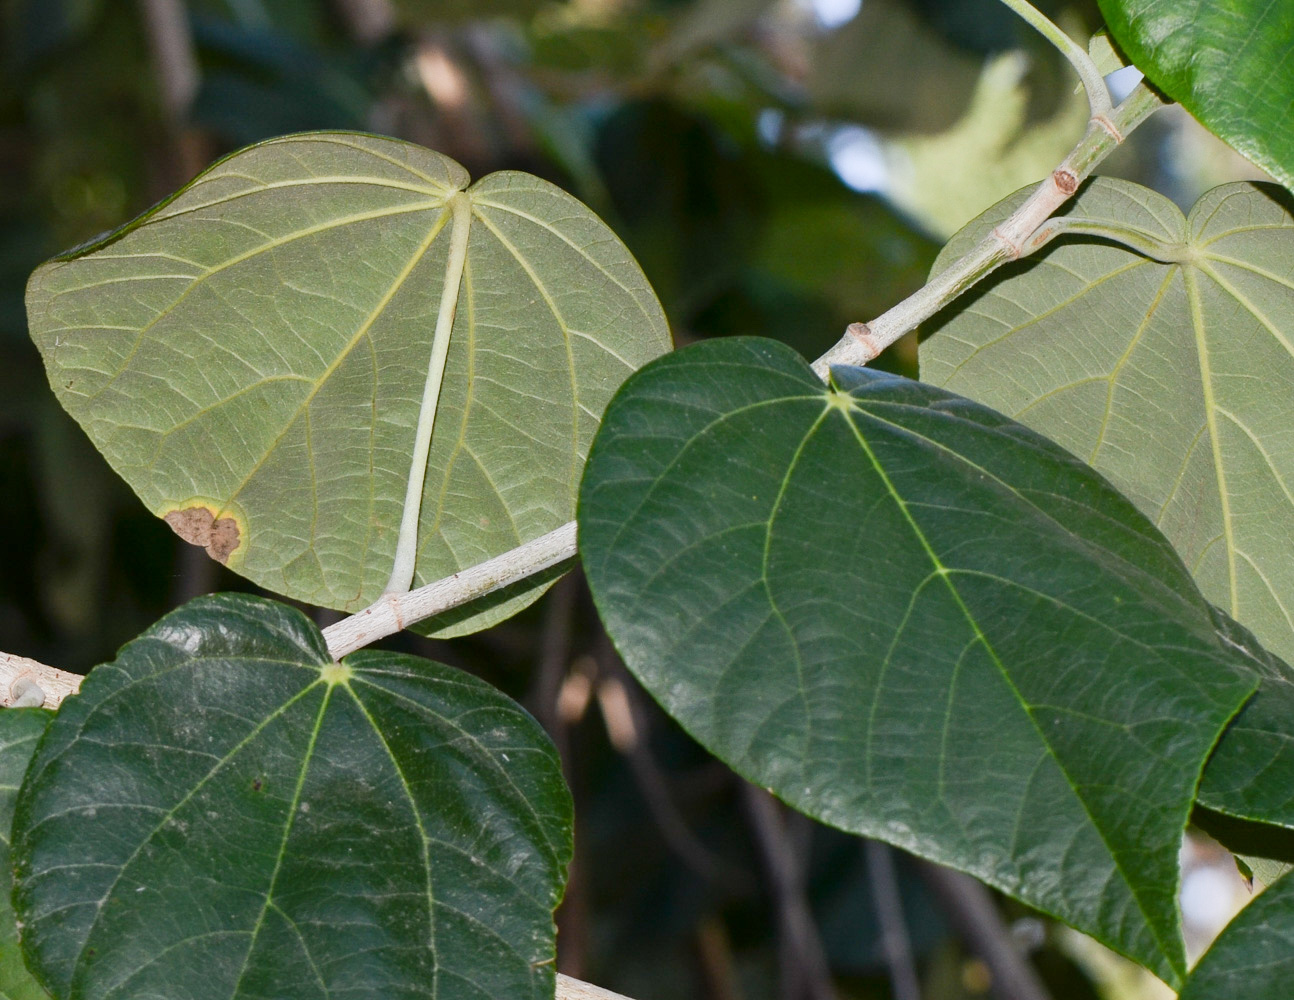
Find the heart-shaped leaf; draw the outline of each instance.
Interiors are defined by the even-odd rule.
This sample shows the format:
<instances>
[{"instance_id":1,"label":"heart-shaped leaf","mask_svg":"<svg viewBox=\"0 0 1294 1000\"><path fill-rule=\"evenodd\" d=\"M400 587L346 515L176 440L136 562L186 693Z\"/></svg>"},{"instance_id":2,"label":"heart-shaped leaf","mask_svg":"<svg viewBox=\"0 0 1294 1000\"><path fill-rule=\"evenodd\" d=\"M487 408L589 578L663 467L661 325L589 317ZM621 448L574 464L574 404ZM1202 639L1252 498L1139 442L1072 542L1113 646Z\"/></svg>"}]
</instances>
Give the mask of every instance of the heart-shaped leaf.
<instances>
[{"instance_id":1,"label":"heart-shaped leaf","mask_svg":"<svg viewBox=\"0 0 1294 1000\"><path fill-rule=\"evenodd\" d=\"M1262 644L1287 661L1294 660L1294 436L1280 400L1294 387L1294 222L1289 195L1272 185L1229 184L1206 193L1186 217L1167 199L1135 184L1102 178L1085 187L1064 215L1090 233L1137 240L1161 261L1106 239L1063 237L1035 259L1006 267L937 322L921 348L922 379L978 400L1042 432L1100 470L1164 532L1190 569L1205 596L1255 633ZM934 266L940 270L1010 213L1020 194L987 211L953 239Z\"/></svg>"},{"instance_id":2,"label":"heart-shaped leaf","mask_svg":"<svg viewBox=\"0 0 1294 1000\"><path fill-rule=\"evenodd\" d=\"M415 582L435 581L570 521L584 456L606 402L627 373L670 346L666 323L651 289L627 250L592 212L556 187L529 175L502 171L472 184L461 166L438 154L394 139L322 132L272 140L234 154L127 227L38 268L27 291L30 327L58 397L146 504L185 537L263 586L300 600L351 611L370 603L390 581L403 519L409 517L407 559ZM534 599L538 586L487 613L454 622L447 635L481 628ZM420 415L434 417L428 455L414 458Z\"/></svg>"},{"instance_id":3,"label":"heart-shaped leaf","mask_svg":"<svg viewBox=\"0 0 1294 1000\"><path fill-rule=\"evenodd\" d=\"M1210 613L1170 546L1107 482L1063 450L993 411L935 388L866 369L835 369L840 389L826 389L799 356L774 342L744 339L703 343L658 360L631 378L609 408L586 468L580 503L580 547L598 608L628 666L693 735L742 774L822 821L887 841L966 871L1092 934L1174 983L1185 972L1174 893L1180 840L1204 757L1255 683L1213 629Z\"/></svg>"},{"instance_id":4,"label":"heart-shaped leaf","mask_svg":"<svg viewBox=\"0 0 1294 1000\"><path fill-rule=\"evenodd\" d=\"M16 902L28 961L56 997L98 998L184 995L192 1000L357 996L551 1000L555 988L553 908L560 897L571 852L571 807L554 749L534 720L489 685L449 667L397 653L361 652L333 664L318 630L299 612L263 599L220 594L195 601L168 616L88 677L79 694L65 702L32 761L15 816Z\"/></svg>"},{"instance_id":5,"label":"heart-shaped leaf","mask_svg":"<svg viewBox=\"0 0 1294 1000\"><path fill-rule=\"evenodd\" d=\"M1285 876L1251 902L1230 923L1199 962L1179 996L1179 1000L1218 1000L1229 997L1251 1000L1287 1000L1294 971L1294 878Z\"/></svg>"},{"instance_id":6,"label":"heart-shaped leaf","mask_svg":"<svg viewBox=\"0 0 1294 1000\"><path fill-rule=\"evenodd\" d=\"M1294 189L1294 135L1289 126L1294 108L1294 4L1280 0L1098 0L1108 26L1122 48L1155 85L1188 110L1206 126L1290 188Z\"/></svg>"},{"instance_id":7,"label":"heart-shaped leaf","mask_svg":"<svg viewBox=\"0 0 1294 1000\"><path fill-rule=\"evenodd\" d=\"M17 792L33 752L52 714L42 709L0 709L0 1000L47 1000L47 995L27 970L20 953L18 929L10 900L12 886L9 835Z\"/></svg>"}]
</instances>

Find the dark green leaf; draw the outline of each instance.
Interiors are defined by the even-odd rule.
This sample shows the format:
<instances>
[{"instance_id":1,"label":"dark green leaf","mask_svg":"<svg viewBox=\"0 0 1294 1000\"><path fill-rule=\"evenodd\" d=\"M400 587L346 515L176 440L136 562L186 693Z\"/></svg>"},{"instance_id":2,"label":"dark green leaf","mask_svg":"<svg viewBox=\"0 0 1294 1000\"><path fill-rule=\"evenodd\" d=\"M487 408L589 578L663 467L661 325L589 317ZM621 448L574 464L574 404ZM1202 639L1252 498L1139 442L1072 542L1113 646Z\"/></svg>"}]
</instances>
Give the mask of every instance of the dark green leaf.
<instances>
[{"instance_id":1,"label":"dark green leaf","mask_svg":"<svg viewBox=\"0 0 1294 1000\"><path fill-rule=\"evenodd\" d=\"M18 908L31 967L53 994L80 998L168 996L196 1000L357 996L551 1000L554 991L552 910L560 897L571 850L571 808L554 749L533 719L489 685L443 665L395 653L361 652L333 665L318 630L297 611L256 597L220 595L195 601L168 616L90 676L49 727L20 795L14 829Z\"/></svg>"},{"instance_id":2,"label":"dark green leaf","mask_svg":"<svg viewBox=\"0 0 1294 1000\"><path fill-rule=\"evenodd\" d=\"M993 411L940 390L866 369L836 369L841 390L828 390L793 351L766 340L709 341L656 361L630 379L609 408L586 469L580 503L581 551L599 609L628 666L694 736L744 775L815 817L961 868L1092 934L1174 983L1185 972L1175 899L1178 847L1203 761L1223 726L1254 688L1250 673L1217 636L1208 608L1166 541L1103 479L1061 449Z\"/></svg>"},{"instance_id":3,"label":"dark green leaf","mask_svg":"<svg viewBox=\"0 0 1294 1000\"><path fill-rule=\"evenodd\" d=\"M1294 131L1289 128L1294 108L1294 4L1280 0L1098 0L1113 37L1152 82L1230 144L1289 187L1294 188Z\"/></svg>"},{"instance_id":4,"label":"dark green leaf","mask_svg":"<svg viewBox=\"0 0 1294 1000\"><path fill-rule=\"evenodd\" d=\"M1233 651L1245 658L1261 681L1260 690L1231 723L1207 765L1198 791L1201 806L1235 817L1294 828L1294 670L1263 648L1252 633L1215 607L1214 612L1220 637ZM1219 838L1234 850L1240 849L1224 838Z\"/></svg>"},{"instance_id":5,"label":"dark green leaf","mask_svg":"<svg viewBox=\"0 0 1294 1000\"><path fill-rule=\"evenodd\" d=\"M1294 879L1286 876L1262 893L1234 918L1200 961L1180 995L1179 1000L1219 1000L1230 997L1239 1000L1288 1000L1294 975Z\"/></svg>"},{"instance_id":6,"label":"dark green leaf","mask_svg":"<svg viewBox=\"0 0 1294 1000\"><path fill-rule=\"evenodd\" d=\"M9 836L14 804L23 775L51 716L50 712L40 709L2 709L0 713L0 1000L46 1000L47 995L26 969L20 952L18 930L10 900L12 883Z\"/></svg>"}]
</instances>

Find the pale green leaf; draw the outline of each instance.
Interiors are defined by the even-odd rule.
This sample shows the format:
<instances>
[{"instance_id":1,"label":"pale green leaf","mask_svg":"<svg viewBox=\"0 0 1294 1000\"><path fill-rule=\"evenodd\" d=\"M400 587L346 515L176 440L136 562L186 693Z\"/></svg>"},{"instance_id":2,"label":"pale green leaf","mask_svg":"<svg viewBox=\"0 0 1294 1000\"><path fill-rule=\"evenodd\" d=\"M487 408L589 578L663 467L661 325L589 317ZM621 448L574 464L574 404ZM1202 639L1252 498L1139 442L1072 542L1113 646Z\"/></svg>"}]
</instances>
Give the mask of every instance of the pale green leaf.
<instances>
[{"instance_id":1,"label":"pale green leaf","mask_svg":"<svg viewBox=\"0 0 1294 1000\"><path fill-rule=\"evenodd\" d=\"M1180 840L1203 763L1221 730L1256 685L1248 657L1222 641L1209 608L1165 539L1101 477L1062 449L989 409L941 390L867 369L834 369L840 389L827 389L793 351L774 342L742 338L704 342L651 363L628 381L609 408L589 458L580 499L580 550L598 609L627 665L686 729L736 770L814 817L964 870L1088 932L1175 983L1184 971L1175 896Z\"/></svg>"},{"instance_id":2,"label":"pale green leaf","mask_svg":"<svg viewBox=\"0 0 1294 1000\"><path fill-rule=\"evenodd\" d=\"M1102 472L1162 530L1188 565L1205 596L1255 633L1262 644L1283 659L1294 659L1294 432L1281 401L1294 392L1294 220L1287 195L1274 186L1230 184L1206 193L1186 218L1168 199L1128 182L1101 178L1086 186L1064 214L1069 219L1117 238L1123 233L1159 245L1162 255L1181 258L1167 264L1104 239L1065 236L1034 258L1005 268L932 324L920 351L922 378L990 405L1054 439ZM1000 222L1025 195L1019 194L984 213L949 243L934 267L938 271Z\"/></svg>"},{"instance_id":3,"label":"pale green leaf","mask_svg":"<svg viewBox=\"0 0 1294 1000\"><path fill-rule=\"evenodd\" d=\"M272 140L236 153L124 229L38 268L27 291L30 327L58 397L149 508L261 586L303 601L353 612L379 596L391 573L453 231L449 200L465 189L471 206L468 247L419 507L415 584L441 578L553 529L571 518L584 456L605 403L627 373L670 346L666 323L651 289L627 250L589 210L550 183L515 172L496 173L472 184L462 167L437 153L388 138L321 132ZM491 611L455 623L452 633L482 627L535 598L534 587Z\"/></svg>"},{"instance_id":4,"label":"pale green leaf","mask_svg":"<svg viewBox=\"0 0 1294 1000\"><path fill-rule=\"evenodd\" d=\"M555 989L553 908L560 898L571 853L571 805L555 750L535 720L494 688L453 668L406 655L365 650L334 664L316 627L298 611L264 599L226 594L196 600L169 615L88 676L79 693L65 702L36 753L18 800L14 825L15 899L30 967L55 996L82 1000L163 997L173 1000L323 1000L341 997L434 1000L551 1000Z\"/></svg>"}]
</instances>

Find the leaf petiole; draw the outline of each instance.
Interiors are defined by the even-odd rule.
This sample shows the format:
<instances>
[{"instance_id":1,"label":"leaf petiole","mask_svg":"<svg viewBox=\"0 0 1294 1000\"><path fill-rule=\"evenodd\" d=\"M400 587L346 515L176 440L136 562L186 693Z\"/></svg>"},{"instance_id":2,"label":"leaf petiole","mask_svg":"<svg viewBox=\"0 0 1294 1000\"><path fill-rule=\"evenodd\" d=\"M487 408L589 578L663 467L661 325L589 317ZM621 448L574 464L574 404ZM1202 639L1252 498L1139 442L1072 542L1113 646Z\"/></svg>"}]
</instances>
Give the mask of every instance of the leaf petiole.
<instances>
[{"instance_id":1,"label":"leaf petiole","mask_svg":"<svg viewBox=\"0 0 1294 1000\"><path fill-rule=\"evenodd\" d=\"M466 258L471 221L471 199L465 191L458 191L447 200L446 207L452 214L450 247L426 380L416 431L409 476L392 571L383 594L402 594L410 589L415 572L421 504L433 429Z\"/></svg>"},{"instance_id":2,"label":"leaf petiole","mask_svg":"<svg viewBox=\"0 0 1294 1000\"><path fill-rule=\"evenodd\" d=\"M1000 0L1008 7L1046 38L1060 53L1077 73L1087 94L1091 116L1095 118L1108 115L1113 106L1111 98L1102 73L1088 52L1074 41L1056 24L1025 0Z\"/></svg>"}]
</instances>

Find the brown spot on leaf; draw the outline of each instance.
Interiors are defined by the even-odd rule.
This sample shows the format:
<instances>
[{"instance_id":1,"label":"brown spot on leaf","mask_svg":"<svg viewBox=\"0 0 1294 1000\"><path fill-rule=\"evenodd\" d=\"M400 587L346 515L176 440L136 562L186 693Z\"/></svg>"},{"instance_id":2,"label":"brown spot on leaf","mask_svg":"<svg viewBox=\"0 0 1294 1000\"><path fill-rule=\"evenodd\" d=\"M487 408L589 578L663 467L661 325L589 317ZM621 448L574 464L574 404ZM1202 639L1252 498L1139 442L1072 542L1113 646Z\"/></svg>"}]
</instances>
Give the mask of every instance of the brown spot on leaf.
<instances>
[{"instance_id":1,"label":"brown spot on leaf","mask_svg":"<svg viewBox=\"0 0 1294 1000\"><path fill-rule=\"evenodd\" d=\"M240 532L236 521L229 517L216 518L211 510L203 505L172 511L163 516L166 523L185 541L204 547L210 556L223 564L227 563L231 554L238 548L241 540Z\"/></svg>"}]
</instances>

